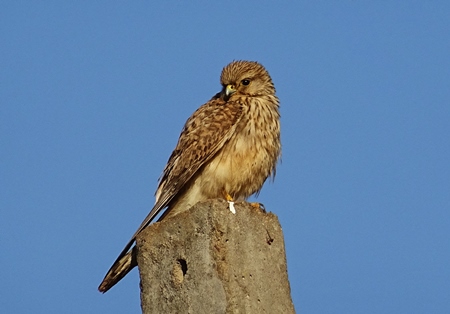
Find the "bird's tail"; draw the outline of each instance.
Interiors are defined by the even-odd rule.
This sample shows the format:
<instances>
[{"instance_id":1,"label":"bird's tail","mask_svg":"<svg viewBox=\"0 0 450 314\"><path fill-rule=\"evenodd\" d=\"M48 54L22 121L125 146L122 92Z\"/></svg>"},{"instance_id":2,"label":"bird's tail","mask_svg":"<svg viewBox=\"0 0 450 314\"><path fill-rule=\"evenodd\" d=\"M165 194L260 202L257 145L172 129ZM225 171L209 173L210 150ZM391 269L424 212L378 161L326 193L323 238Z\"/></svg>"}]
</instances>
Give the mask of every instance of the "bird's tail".
<instances>
[{"instance_id":1,"label":"bird's tail","mask_svg":"<svg viewBox=\"0 0 450 314\"><path fill-rule=\"evenodd\" d=\"M119 259L115 261L115 262L108 271L98 289L100 292L105 293L117 283L129 272L137 265L136 252L136 245L129 252Z\"/></svg>"}]
</instances>

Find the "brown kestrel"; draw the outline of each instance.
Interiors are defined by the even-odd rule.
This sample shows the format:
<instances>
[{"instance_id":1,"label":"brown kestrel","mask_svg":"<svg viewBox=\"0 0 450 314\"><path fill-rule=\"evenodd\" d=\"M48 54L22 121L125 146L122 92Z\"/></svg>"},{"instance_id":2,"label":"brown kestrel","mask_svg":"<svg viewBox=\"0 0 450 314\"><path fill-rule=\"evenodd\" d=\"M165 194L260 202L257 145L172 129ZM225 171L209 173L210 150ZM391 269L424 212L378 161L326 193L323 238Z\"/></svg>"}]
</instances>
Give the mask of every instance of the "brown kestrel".
<instances>
[{"instance_id":1,"label":"brown kestrel","mask_svg":"<svg viewBox=\"0 0 450 314\"><path fill-rule=\"evenodd\" d=\"M159 220L175 215L188 209L200 201L217 198L225 198L229 201L246 199L253 194L259 192L267 178L275 175L275 168L281 153L279 101L275 94L275 88L270 76L260 63L248 61L235 61L224 67L220 80L223 89L209 101L196 110L186 123L181 133L176 147L171 155L160 179L156 194L156 201L154 206L113 264L98 288L100 292L106 292L126 275L136 264L136 249L133 245L138 234L147 227L162 209L167 208Z\"/></svg>"}]
</instances>

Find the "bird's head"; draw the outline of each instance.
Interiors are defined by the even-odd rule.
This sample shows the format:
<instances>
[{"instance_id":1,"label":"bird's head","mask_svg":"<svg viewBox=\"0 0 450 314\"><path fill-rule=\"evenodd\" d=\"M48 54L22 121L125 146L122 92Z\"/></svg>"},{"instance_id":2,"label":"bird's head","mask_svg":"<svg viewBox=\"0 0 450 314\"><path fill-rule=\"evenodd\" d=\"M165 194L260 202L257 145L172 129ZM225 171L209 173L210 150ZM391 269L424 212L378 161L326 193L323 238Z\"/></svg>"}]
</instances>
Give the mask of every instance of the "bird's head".
<instances>
[{"instance_id":1,"label":"bird's head","mask_svg":"<svg viewBox=\"0 0 450 314\"><path fill-rule=\"evenodd\" d=\"M257 62L249 61L233 61L222 70L221 79L221 83L223 87L221 94L221 97L225 100L227 100L234 95L247 96L254 96L275 95L275 89L270 76L263 66Z\"/></svg>"}]
</instances>

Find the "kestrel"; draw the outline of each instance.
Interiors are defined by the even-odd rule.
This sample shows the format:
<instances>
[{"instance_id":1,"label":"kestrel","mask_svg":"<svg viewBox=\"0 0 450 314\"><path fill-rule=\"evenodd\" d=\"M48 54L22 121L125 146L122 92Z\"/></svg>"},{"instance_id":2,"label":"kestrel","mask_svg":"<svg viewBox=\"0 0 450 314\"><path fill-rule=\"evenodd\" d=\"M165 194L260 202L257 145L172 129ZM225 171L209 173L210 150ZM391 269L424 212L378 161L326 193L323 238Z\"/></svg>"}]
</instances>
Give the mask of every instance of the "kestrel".
<instances>
[{"instance_id":1,"label":"kestrel","mask_svg":"<svg viewBox=\"0 0 450 314\"><path fill-rule=\"evenodd\" d=\"M279 101L275 94L275 87L269 74L260 63L248 61L234 61L223 68L220 80L223 89L195 111L187 121L181 133L177 144L164 169L157 188L155 205L120 254L104 278L98 289L102 292L106 292L119 281L133 268L137 265L135 241L137 235L153 221L160 211L167 208L158 221L187 210L200 201L217 198L240 201L260 191L266 179L270 176L274 177L277 162L281 154Z\"/></svg>"}]
</instances>

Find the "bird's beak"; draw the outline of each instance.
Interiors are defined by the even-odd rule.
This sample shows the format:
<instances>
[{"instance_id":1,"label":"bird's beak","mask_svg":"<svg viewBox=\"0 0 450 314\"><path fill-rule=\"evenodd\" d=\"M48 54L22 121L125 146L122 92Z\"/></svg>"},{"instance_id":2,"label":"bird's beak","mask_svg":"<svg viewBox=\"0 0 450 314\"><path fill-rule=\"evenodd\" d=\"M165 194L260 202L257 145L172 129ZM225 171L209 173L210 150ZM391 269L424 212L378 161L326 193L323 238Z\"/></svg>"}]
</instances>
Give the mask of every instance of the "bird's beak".
<instances>
[{"instance_id":1,"label":"bird's beak","mask_svg":"<svg viewBox=\"0 0 450 314\"><path fill-rule=\"evenodd\" d=\"M225 90L225 94L228 98L229 97L234 93L237 91L236 90L233 85L230 84L226 86Z\"/></svg>"},{"instance_id":2,"label":"bird's beak","mask_svg":"<svg viewBox=\"0 0 450 314\"><path fill-rule=\"evenodd\" d=\"M232 84L228 84L228 85L223 87L222 91L220 92L220 96L223 100L228 101L228 100L232 94L236 92L236 90Z\"/></svg>"}]
</instances>

